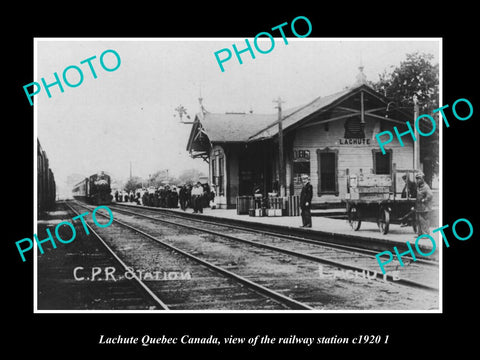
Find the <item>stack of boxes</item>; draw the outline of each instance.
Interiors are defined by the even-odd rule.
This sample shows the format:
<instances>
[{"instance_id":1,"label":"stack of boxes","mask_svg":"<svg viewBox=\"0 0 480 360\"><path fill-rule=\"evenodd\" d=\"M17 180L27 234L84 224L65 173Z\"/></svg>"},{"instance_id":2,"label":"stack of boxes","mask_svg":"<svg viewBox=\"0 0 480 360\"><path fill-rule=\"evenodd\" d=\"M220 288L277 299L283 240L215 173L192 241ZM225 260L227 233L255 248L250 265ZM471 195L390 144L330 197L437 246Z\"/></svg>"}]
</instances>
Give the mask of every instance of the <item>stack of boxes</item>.
<instances>
[{"instance_id":1,"label":"stack of boxes","mask_svg":"<svg viewBox=\"0 0 480 360\"><path fill-rule=\"evenodd\" d=\"M269 197L268 200L269 208L266 209L266 215L269 216L282 216L282 211L284 203L282 197Z\"/></svg>"},{"instance_id":2,"label":"stack of boxes","mask_svg":"<svg viewBox=\"0 0 480 360\"><path fill-rule=\"evenodd\" d=\"M252 205L248 212L250 216L267 216L271 217L282 216L297 216L300 214L299 205L299 196L295 196L281 197L274 196L270 196L266 199L259 198L255 198L253 202L251 203Z\"/></svg>"},{"instance_id":3,"label":"stack of boxes","mask_svg":"<svg viewBox=\"0 0 480 360\"><path fill-rule=\"evenodd\" d=\"M259 194L255 194L254 198L253 207L249 209L249 215L258 217L260 216L264 216L263 213L264 211L263 206L264 208L262 196Z\"/></svg>"}]
</instances>

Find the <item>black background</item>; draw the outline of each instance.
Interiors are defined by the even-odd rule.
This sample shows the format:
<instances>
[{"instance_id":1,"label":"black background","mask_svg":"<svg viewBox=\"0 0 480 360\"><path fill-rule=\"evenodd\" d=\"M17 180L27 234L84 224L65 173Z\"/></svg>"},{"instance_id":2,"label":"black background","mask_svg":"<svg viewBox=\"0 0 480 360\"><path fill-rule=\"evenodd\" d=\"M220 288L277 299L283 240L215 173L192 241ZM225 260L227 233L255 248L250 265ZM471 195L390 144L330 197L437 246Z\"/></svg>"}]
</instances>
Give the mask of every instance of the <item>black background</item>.
<instances>
[{"instance_id":1,"label":"black background","mask_svg":"<svg viewBox=\"0 0 480 360\"><path fill-rule=\"evenodd\" d=\"M4 345L15 351L33 350L32 356L46 355L51 357L105 353L129 352L165 358L194 350L194 354L233 353L240 355L261 354L265 356L278 351L302 357L317 357L326 353L339 354L346 350L353 350L355 355L373 352L386 357L395 354L407 356L431 355L440 350L451 348L463 353L476 344L475 328L477 269L479 222L475 209L478 196L477 125L480 110L477 92L472 90L478 86L478 56L476 52L474 7L456 2L446 9L439 5L398 4L380 6L361 4L356 5L319 3L296 8L291 3L266 5L266 9L241 3L224 3L217 6L183 3L177 8L158 4L124 3L109 3L101 9L97 4L87 3L70 6L39 5L23 9L9 10L2 25L5 50L2 57L4 78L8 82L3 87L4 126L3 201L4 205L2 255L6 262L1 273L4 302ZM443 37L443 104L451 104L459 98L467 98L474 106L473 118L462 122L450 117L450 128L443 131L443 185L444 191L443 224L451 224L459 218L468 218L474 226L474 235L467 241L450 240L451 248L444 248L444 285L443 314L111 314L33 314L33 262L31 257L23 264L15 247L15 241L33 235L33 112L23 92L23 85L33 82L33 37L235 37L248 38L301 15L308 17L314 27L310 37ZM332 336L357 336L361 334L390 335L389 344L355 346L321 345L309 348L298 346L159 346L99 346L99 334L141 337L145 335L178 337L184 334L195 336L229 336L248 337L257 335L313 337Z\"/></svg>"}]
</instances>

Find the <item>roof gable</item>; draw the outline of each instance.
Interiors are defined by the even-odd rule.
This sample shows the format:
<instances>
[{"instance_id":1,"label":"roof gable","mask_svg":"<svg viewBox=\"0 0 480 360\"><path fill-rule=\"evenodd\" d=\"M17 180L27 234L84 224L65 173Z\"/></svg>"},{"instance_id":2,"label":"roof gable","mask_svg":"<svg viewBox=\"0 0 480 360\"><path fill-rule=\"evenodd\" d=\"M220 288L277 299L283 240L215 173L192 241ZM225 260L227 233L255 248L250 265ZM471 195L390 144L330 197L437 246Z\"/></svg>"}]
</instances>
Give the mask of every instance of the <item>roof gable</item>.
<instances>
[{"instance_id":1,"label":"roof gable","mask_svg":"<svg viewBox=\"0 0 480 360\"><path fill-rule=\"evenodd\" d=\"M371 112L367 115L374 117L379 117L379 115L374 114L372 110L382 110L386 111L389 102L387 98L375 91L369 85L361 84L356 86L348 88L333 94L323 97L319 97L307 104L298 108L293 112L283 117L282 122L284 131L288 131L293 129L310 121L313 115L328 111L336 107L362 92L370 97L372 101L376 103L377 109L370 109ZM249 137L249 141L261 140L273 137L278 133L278 127L276 122ZM345 115L331 117L328 121L333 121L335 120L358 115L354 113L355 109L351 109L344 108ZM411 118L407 113L402 113L403 123ZM385 118L385 120L397 121L391 118ZM361 110L359 106L358 112Z\"/></svg>"},{"instance_id":2,"label":"roof gable","mask_svg":"<svg viewBox=\"0 0 480 360\"><path fill-rule=\"evenodd\" d=\"M286 129L297 122L304 118L310 114L330 104L337 99L345 94L349 92L349 90L343 90L343 91L327 96L323 97L319 97L315 99L311 102L298 108L294 111L289 114L285 114L282 120L282 124L284 129ZM265 138L269 138L275 135L279 131L277 126L278 121L274 121L276 122L249 137L249 141L258 140Z\"/></svg>"},{"instance_id":3,"label":"roof gable","mask_svg":"<svg viewBox=\"0 0 480 360\"><path fill-rule=\"evenodd\" d=\"M284 131L290 131L300 126L313 125L319 122L333 121L361 115L361 107L359 97L367 99L368 104L363 111L365 116L373 117L404 124L407 121L412 119L412 115L407 112L396 109L392 106L389 112L389 100L366 84L358 84L354 86L324 97L318 97L309 103L283 111L282 123ZM278 119L276 114L230 113L223 114L206 112L202 112L196 115L187 146L187 150L191 151L201 147L205 151L205 145L199 146L194 143L199 139L205 142L206 137L209 143L246 142L268 139L278 134ZM322 118L311 121L320 114L324 114Z\"/></svg>"}]
</instances>

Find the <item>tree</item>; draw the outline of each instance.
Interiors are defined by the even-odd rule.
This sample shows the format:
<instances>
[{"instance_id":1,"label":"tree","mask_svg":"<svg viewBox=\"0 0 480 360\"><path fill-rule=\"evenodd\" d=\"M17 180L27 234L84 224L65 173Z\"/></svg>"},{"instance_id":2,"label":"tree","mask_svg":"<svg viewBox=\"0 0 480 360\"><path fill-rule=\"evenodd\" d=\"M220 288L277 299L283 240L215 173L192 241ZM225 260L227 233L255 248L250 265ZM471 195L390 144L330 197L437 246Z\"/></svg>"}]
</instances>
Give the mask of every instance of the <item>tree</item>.
<instances>
[{"instance_id":1,"label":"tree","mask_svg":"<svg viewBox=\"0 0 480 360\"><path fill-rule=\"evenodd\" d=\"M383 94L389 99L394 102L397 107L402 107L413 108L413 96L416 95L422 113L427 113L439 107L439 64L432 65L431 61L434 55L415 52L406 56L406 60L401 62L399 66L395 68L390 74L385 70L379 77L379 81L372 84L374 89Z\"/></svg>"},{"instance_id":2,"label":"tree","mask_svg":"<svg viewBox=\"0 0 480 360\"><path fill-rule=\"evenodd\" d=\"M182 171L178 177L178 179L181 184L194 183L198 181L199 181L200 177L204 177L206 175L205 174L197 169L193 168Z\"/></svg>"},{"instance_id":3,"label":"tree","mask_svg":"<svg viewBox=\"0 0 480 360\"><path fill-rule=\"evenodd\" d=\"M176 185L180 182L179 181L176 177L171 174L168 169L163 169L157 171L150 175L149 174L148 186L159 187L167 184L172 185Z\"/></svg>"},{"instance_id":4,"label":"tree","mask_svg":"<svg viewBox=\"0 0 480 360\"><path fill-rule=\"evenodd\" d=\"M126 183L124 186L124 190L128 192L133 191L134 193L137 189L142 187L143 180L139 177L131 177Z\"/></svg>"},{"instance_id":5,"label":"tree","mask_svg":"<svg viewBox=\"0 0 480 360\"><path fill-rule=\"evenodd\" d=\"M429 114L435 119L437 132L436 130L430 137L422 137L420 141L420 158L424 166L424 171L427 182L431 184L433 173L438 175L439 169L439 134L438 130L440 125L438 113L432 114L433 110L439 107L439 65L431 63L434 55L415 52L410 54L406 54L406 60L402 62L390 72L385 71L379 75L379 82L372 83L372 87L378 92L383 94L398 108L406 108L412 110L414 105L413 100L414 94L417 98L419 109L419 115L424 114ZM428 121L426 118L422 121Z\"/></svg>"}]
</instances>

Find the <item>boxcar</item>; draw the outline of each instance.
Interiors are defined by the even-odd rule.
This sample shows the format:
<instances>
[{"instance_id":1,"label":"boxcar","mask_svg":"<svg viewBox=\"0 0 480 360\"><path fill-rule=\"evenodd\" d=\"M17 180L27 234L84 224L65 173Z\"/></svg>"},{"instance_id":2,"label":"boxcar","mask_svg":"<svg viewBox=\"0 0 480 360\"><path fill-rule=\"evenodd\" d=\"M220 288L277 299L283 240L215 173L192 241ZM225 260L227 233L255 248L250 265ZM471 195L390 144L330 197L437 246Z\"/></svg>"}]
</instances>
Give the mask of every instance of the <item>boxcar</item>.
<instances>
[{"instance_id":1,"label":"boxcar","mask_svg":"<svg viewBox=\"0 0 480 360\"><path fill-rule=\"evenodd\" d=\"M41 212L53 209L55 204L56 194L56 186L53 172L49 167L49 162L46 153L41 146L39 141L37 138L37 211Z\"/></svg>"}]
</instances>

